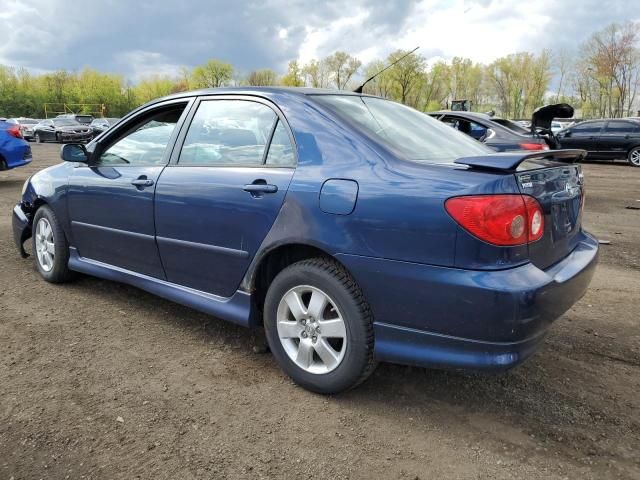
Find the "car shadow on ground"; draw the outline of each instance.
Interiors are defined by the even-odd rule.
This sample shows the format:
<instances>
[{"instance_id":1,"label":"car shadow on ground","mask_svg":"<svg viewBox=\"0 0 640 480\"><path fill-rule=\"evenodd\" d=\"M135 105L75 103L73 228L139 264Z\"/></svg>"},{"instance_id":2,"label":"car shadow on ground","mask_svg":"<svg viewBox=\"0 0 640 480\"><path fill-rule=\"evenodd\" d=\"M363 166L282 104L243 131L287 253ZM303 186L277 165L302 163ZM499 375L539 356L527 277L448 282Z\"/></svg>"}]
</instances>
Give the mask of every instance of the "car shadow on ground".
<instances>
[{"instance_id":1,"label":"car shadow on ground","mask_svg":"<svg viewBox=\"0 0 640 480\"><path fill-rule=\"evenodd\" d=\"M481 421L488 416L497 420L507 427L519 430L555 445L564 440L563 448L580 453L606 451L606 447L600 444L600 432L605 437L612 438L621 433L640 438L640 425L634 422L625 421L579 392L580 385L572 380L579 376L579 364L567 360L561 351L559 355L556 347L543 346L541 350L520 367L501 374L489 375L384 364L380 364L370 379L356 389L331 397L336 401L350 408L378 415L407 415L417 418L429 416L430 421L441 422L444 429L450 415ZM110 303L122 303L123 309L147 310L154 318L156 311L168 323L213 348L223 345L242 357L243 368L261 369L266 379L273 374L275 382L283 375L270 357L256 352L255 346L260 344L260 335L252 331L162 299L127 285L81 276L70 287L81 291L83 296L91 292L107 297Z\"/></svg>"}]
</instances>

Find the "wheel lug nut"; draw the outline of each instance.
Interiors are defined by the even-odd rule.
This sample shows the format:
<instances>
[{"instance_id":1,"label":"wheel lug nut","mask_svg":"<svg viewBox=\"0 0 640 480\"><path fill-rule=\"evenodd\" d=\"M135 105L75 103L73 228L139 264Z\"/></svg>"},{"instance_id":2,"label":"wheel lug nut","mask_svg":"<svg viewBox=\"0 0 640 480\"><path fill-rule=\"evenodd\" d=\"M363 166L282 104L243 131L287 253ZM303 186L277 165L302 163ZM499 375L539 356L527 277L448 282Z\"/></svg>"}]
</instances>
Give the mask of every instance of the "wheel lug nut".
<instances>
[{"instance_id":1,"label":"wheel lug nut","mask_svg":"<svg viewBox=\"0 0 640 480\"><path fill-rule=\"evenodd\" d=\"M314 344L317 340L317 337L315 336L312 337L312 341Z\"/></svg>"},{"instance_id":2,"label":"wheel lug nut","mask_svg":"<svg viewBox=\"0 0 640 480\"><path fill-rule=\"evenodd\" d=\"M317 325L315 329L316 333L320 333L320 327L318 326Z\"/></svg>"},{"instance_id":3,"label":"wheel lug nut","mask_svg":"<svg viewBox=\"0 0 640 480\"><path fill-rule=\"evenodd\" d=\"M308 336L306 332L302 332L302 336L303 338L307 338Z\"/></svg>"},{"instance_id":4,"label":"wheel lug nut","mask_svg":"<svg viewBox=\"0 0 640 480\"><path fill-rule=\"evenodd\" d=\"M302 325L306 325L307 322L306 319L302 319L301 321Z\"/></svg>"}]
</instances>

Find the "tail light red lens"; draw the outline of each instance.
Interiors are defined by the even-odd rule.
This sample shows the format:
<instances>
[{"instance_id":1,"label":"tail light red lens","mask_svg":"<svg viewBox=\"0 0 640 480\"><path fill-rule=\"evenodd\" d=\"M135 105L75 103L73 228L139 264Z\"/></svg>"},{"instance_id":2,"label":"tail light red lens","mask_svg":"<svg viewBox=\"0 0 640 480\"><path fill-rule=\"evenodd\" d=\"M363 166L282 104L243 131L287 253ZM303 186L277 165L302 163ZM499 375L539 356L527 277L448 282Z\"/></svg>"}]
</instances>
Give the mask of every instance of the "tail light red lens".
<instances>
[{"instance_id":1,"label":"tail light red lens","mask_svg":"<svg viewBox=\"0 0 640 480\"><path fill-rule=\"evenodd\" d=\"M23 138L20 129L21 128L17 125L15 125L7 129L7 133L12 136L16 138Z\"/></svg>"},{"instance_id":2,"label":"tail light red lens","mask_svg":"<svg viewBox=\"0 0 640 480\"><path fill-rule=\"evenodd\" d=\"M540 205L533 197L516 194L506 194L502 195L484 195L455 197L448 199L445 203L445 208L457 223L471 234L488 243L500 246L513 246L535 241L542 237L544 230L544 216Z\"/></svg>"},{"instance_id":3,"label":"tail light red lens","mask_svg":"<svg viewBox=\"0 0 640 480\"><path fill-rule=\"evenodd\" d=\"M519 145L521 149L526 150L547 150L549 149L548 145L541 143L523 143Z\"/></svg>"}]
</instances>

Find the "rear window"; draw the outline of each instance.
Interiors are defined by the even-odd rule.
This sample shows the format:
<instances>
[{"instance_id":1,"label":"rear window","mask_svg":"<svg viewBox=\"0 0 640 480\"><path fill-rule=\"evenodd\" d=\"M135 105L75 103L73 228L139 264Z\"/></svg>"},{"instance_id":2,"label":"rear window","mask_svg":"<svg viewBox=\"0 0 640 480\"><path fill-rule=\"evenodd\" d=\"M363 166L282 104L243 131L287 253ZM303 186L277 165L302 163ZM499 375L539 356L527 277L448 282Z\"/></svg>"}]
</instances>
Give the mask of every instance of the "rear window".
<instances>
[{"instance_id":1,"label":"rear window","mask_svg":"<svg viewBox=\"0 0 640 480\"><path fill-rule=\"evenodd\" d=\"M488 154L494 151L475 140L424 114L406 106L381 98L351 95L314 95L314 100L326 107L370 137L385 146L404 159L424 163L453 163L457 158Z\"/></svg>"}]
</instances>

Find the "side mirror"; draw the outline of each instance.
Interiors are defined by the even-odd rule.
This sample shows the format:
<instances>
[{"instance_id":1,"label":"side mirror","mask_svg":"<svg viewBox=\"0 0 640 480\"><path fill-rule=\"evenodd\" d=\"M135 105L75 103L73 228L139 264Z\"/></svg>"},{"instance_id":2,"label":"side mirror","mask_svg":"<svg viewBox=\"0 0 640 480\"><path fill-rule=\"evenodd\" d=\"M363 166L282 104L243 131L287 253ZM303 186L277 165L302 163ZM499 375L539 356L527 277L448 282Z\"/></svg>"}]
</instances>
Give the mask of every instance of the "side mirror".
<instances>
[{"instance_id":1,"label":"side mirror","mask_svg":"<svg viewBox=\"0 0 640 480\"><path fill-rule=\"evenodd\" d=\"M62 160L70 162L81 163L88 163L88 154L84 145L80 144L64 144L61 150L61 156Z\"/></svg>"}]
</instances>

